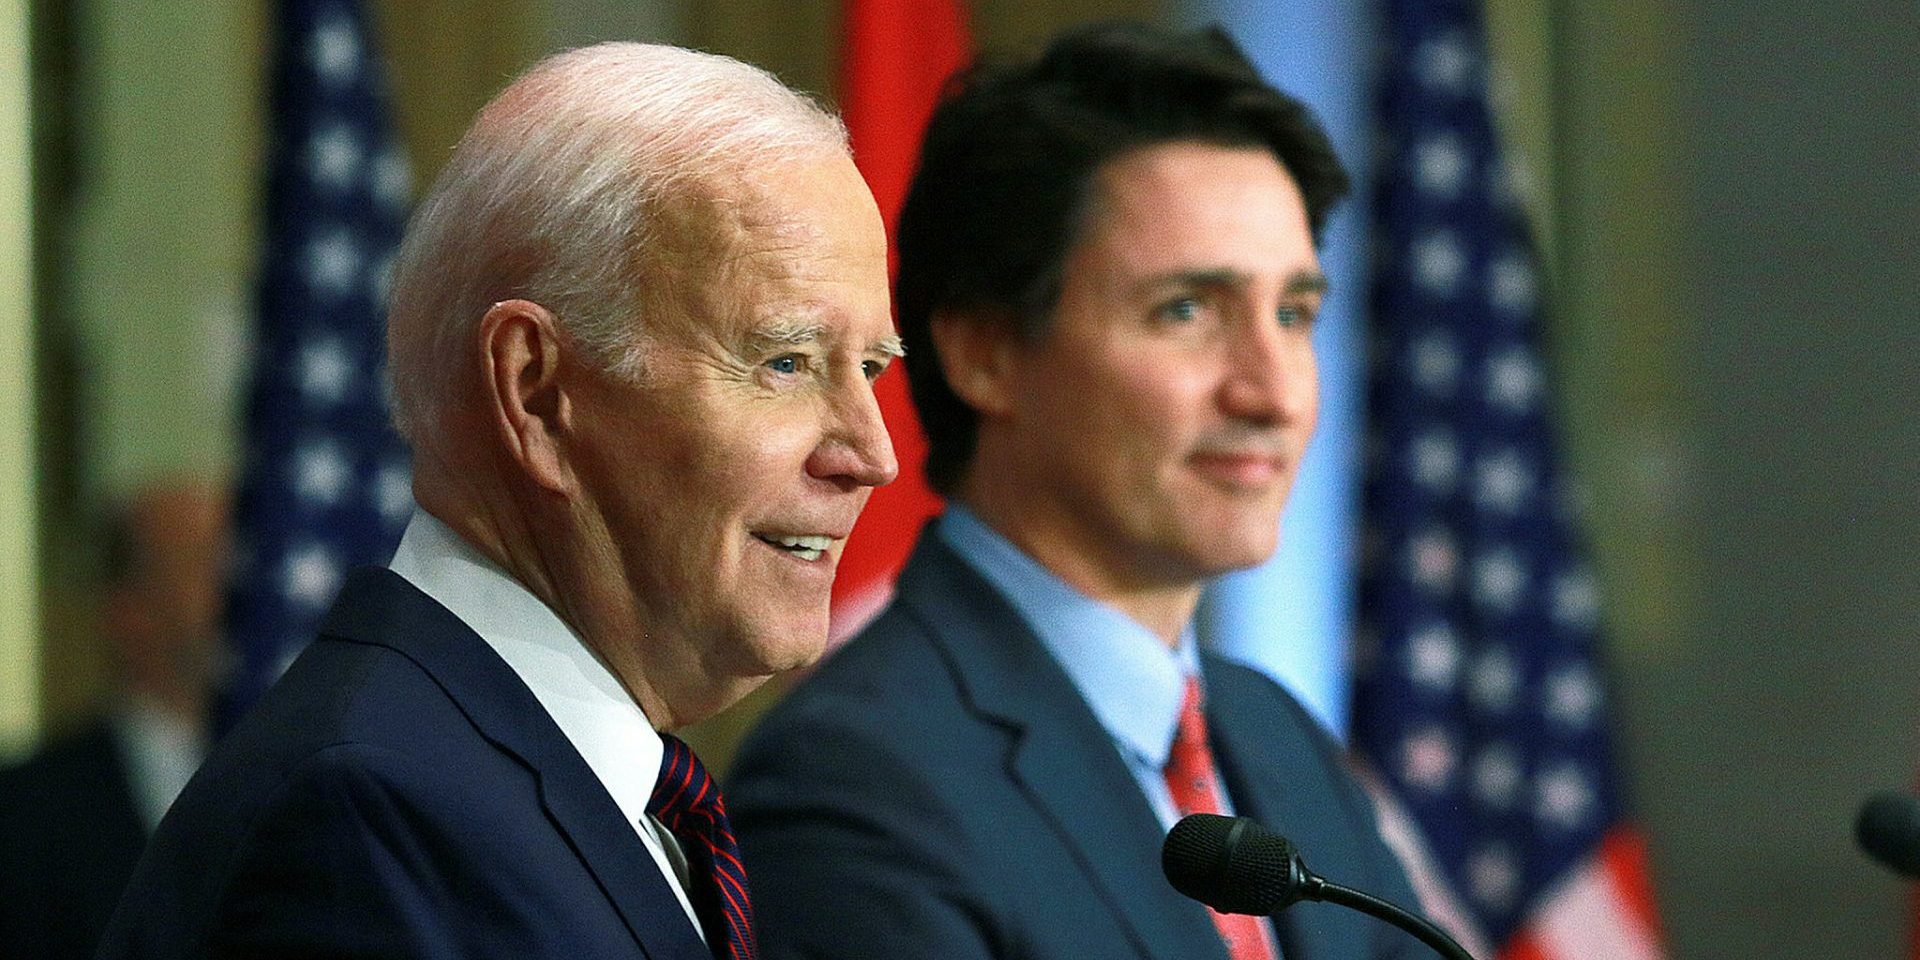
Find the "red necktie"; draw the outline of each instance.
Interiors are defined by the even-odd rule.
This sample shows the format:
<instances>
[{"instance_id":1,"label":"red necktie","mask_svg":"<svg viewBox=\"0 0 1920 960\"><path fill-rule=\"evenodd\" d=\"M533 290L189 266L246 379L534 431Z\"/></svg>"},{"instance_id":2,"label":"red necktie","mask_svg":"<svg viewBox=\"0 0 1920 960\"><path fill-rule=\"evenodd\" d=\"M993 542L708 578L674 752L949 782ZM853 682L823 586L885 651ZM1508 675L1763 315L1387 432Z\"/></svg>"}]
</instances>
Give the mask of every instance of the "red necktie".
<instances>
[{"instance_id":1,"label":"red necktie","mask_svg":"<svg viewBox=\"0 0 1920 960\"><path fill-rule=\"evenodd\" d=\"M1198 678L1190 677L1187 682L1176 733L1164 772L1172 798L1181 816L1197 813L1223 813L1214 761L1208 744ZM1260 918L1246 915L1223 914L1208 909L1233 960L1277 960Z\"/></svg>"},{"instance_id":2,"label":"red necktie","mask_svg":"<svg viewBox=\"0 0 1920 960\"><path fill-rule=\"evenodd\" d=\"M691 898L713 953L720 960L753 960L757 953L745 872L718 787L684 741L663 732L664 749L661 770L646 810L678 838L686 855L692 882Z\"/></svg>"}]
</instances>

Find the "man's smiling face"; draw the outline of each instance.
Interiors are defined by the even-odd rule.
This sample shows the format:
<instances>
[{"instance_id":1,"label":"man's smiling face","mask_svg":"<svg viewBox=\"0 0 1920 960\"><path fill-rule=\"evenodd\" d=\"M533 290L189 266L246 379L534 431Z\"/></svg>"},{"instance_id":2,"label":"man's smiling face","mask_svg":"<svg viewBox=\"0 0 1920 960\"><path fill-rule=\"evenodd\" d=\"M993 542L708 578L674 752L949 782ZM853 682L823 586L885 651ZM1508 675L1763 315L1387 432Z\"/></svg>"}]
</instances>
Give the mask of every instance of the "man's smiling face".
<instances>
[{"instance_id":1,"label":"man's smiling face","mask_svg":"<svg viewBox=\"0 0 1920 960\"><path fill-rule=\"evenodd\" d=\"M702 210L669 211L652 229L706 231L711 243L675 241L670 262L648 264L656 315L639 318L643 370L635 383L607 373L589 373L577 398L579 477L606 542L596 545L604 577L618 577L648 638L632 638L671 675L693 670L710 677L760 677L813 662L825 648L831 583L841 548L873 486L889 482L898 471L871 383L899 352L891 321L884 233L877 210L850 159L836 155L758 171L745 199L716 200Z\"/></svg>"},{"instance_id":2,"label":"man's smiling face","mask_svg":"<svg viewBox=\"0 0 1920 960\"><path fill-rule=\"evenodd\" d=\"M1325 287L1298 187L1270 152L1176 141L1140 149L1106 163L1096 177L1087 222L1063 263L1061 296L1041 340L1011 349L1008 406L981 429L1002 433L1005 462L972 467L1018 478L1017 542L1082 589L1102 597L1186 584L1264 561L1276 545L1280 515L1316 420L1318 391L1310 327Z\"/></svg>"}]
</instances>

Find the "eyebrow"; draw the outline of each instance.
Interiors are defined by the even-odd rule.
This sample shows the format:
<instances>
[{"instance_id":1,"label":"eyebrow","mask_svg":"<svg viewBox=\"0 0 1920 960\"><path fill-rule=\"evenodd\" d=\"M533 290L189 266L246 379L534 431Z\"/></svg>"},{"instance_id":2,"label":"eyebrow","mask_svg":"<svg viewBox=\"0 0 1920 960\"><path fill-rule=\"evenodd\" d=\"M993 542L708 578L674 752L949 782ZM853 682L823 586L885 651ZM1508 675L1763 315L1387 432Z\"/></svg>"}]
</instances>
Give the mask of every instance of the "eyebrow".
<instances>
[{"instance_id":1,"label":"eyebrow","mask_svg":"<svg viewBox=\"0 0 1920 960\"><path fill-rule=\"evenodd\" d=\"M823 341L828 334L825 325L816 322L801 320L782 320L768 324L754 331L751 336L752 346L762 350L787 346L796 346ZM868 348L871 352L892 358L904 357L906 350L899 335L890 334L876 342Z\"/></svg>"},{"instance_id":2,"label":"eyebrow","mask_svg":"<svg viewBox=\"0 0 1920 960\"><path fill-rule=\"evenodd\" d=\"M824 324L803 320L790 319L771 322L761 326L752 331L750 338L755 347L795 346L818 341L824 338L826 330Z\"/></svg>"},{"instance_id":3,"label":"eyebrow","mask_svg":"<svg viewBox=\"0 0 1920 960\"><path fill-rule=\"evenodd\" d=\"M1330 282L1325 273L1318 270L1298 271L1289 277L1284 289L1285 293L1296 295L1313 294L1327 294L1330 289Z\"/></svg>"},{"instance_id":4,"label":"eyebrow","mask_svg":"<svg viewBox=\"0 0 1920 960\"><path fill-rule=\"evenodd\" d=\"M1151 277L1139 284L1142 291L1174 286L1200 287L1239 290L1251 285L1252 277L1243 271L1222 268L1178 271ZM1282 293L1294 295L1326 294L1331 287L1326 274L1318 270L1300 270L1287 277Z\"/></svg>"}]
</instances>

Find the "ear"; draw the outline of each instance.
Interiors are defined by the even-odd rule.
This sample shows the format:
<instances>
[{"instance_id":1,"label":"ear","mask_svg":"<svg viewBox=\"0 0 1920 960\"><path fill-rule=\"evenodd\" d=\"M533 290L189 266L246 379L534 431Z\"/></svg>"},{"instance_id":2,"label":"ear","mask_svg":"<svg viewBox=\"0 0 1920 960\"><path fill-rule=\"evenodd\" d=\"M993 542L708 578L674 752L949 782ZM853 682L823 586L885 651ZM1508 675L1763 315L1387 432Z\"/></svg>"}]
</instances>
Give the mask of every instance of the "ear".
<instances>
[{"instance_id":1,"label":"ear","mask_svg":"<svg viewBox=\"0 0 1920 960\"><path fill-rule=\"evenodd\" d=\"M575 490L575 477L565 454L564 440L572 426L570 401L561 381L560 337L556 320L549 310L530 301L515 299L492 304L479 325L478 338L485 406L504 451L534 483L555 493L570 494Z\"/></svg>"},{"instance_id":2,"label":"ear","mask_svg":"<svg viewBox=\"0 0 1920 960\"><path fill-rule=\"evenodd\" d=\"M930 330L945 380L957 396L983 418L1004 417L1011 412L1018 336L1011 319L993 313L977 311L941 311L931 317Z\"/></svg>"}]
</instances>

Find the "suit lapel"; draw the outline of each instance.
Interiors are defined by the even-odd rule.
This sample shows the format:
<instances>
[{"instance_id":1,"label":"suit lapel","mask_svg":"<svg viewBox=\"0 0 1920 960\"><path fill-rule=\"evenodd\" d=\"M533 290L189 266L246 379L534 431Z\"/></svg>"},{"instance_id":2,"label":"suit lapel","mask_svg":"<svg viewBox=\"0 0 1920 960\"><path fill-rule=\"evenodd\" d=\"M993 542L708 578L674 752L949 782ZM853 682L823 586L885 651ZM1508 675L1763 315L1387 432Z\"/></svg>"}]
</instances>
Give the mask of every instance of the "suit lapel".
<instances>
[{"instance_id":1,"label":"suit lapel","mask_svg":"<svg viewBox=\"0 0 1920 960\"><path fill-rule=\"evenodd\" d=\"M1210 955L1226 960L1226 953L1204 909L1183 898L1163 881L1159 854L1164 831L1110 738L1063 670L1006 600L927 528L900 580L897 596L946 653L969 705L983 718L1014 731L1008 769L1017 787L1055 830L1143 957L1165 960L1195 957L1196 945L1212 944Z\"/></svg>"},{"instance_id":2,"label":"suit lapel","mask_svg":"<svg viewBox=\"0 0 1920 960\"><path fill-rule=\"evenodd\" d=\"M1209 736L1222 777L1238 815L1247 816L1291 840L1309 866L1337 881L1354 882L1339 867L1353 852L1336 797L1306 778L1306 772L1325 769L1327 760L1315 751L1312 731L1289 736L1281 725L1313 721L1276 714L1276 694L1255 687L1269 682L1244 668L1226 667L1210 656L1203 658L1209 702ZM1288 960L1320 960L1361 955L1372 921L1337 906L1300 903L1276 917L1276 929Z\"/></svg>"},{"instance_id":3,"label":"suit lapel","mask_svg":"<svg viewBox=\"0 0 1920 960\"><path fill-rule=\"evenodd\" d=\"M322 636L389 647L408 657L430 674L485 738L535 772L542 807L597 881L647 955L655 960L711 960L713 953L703 944L642 841L584 760L511 668L468 626L400 576L380 567L355 570L321 631Z\"/></svg>"}]
</instances>

